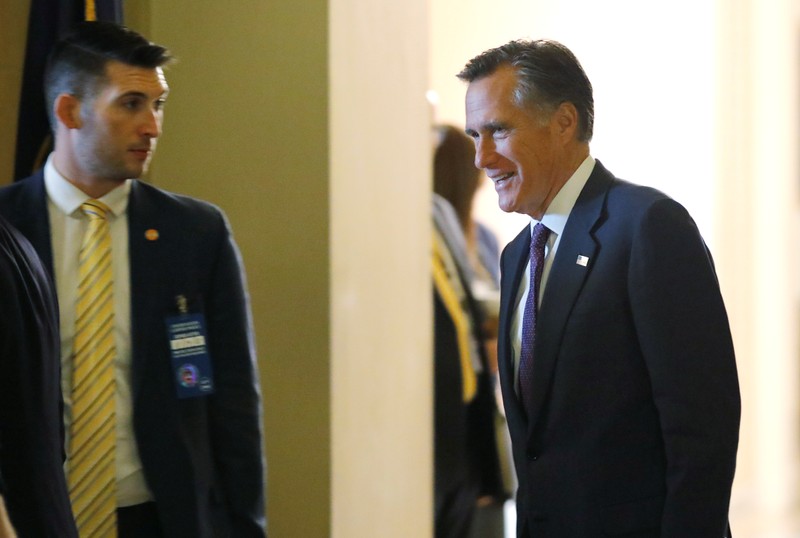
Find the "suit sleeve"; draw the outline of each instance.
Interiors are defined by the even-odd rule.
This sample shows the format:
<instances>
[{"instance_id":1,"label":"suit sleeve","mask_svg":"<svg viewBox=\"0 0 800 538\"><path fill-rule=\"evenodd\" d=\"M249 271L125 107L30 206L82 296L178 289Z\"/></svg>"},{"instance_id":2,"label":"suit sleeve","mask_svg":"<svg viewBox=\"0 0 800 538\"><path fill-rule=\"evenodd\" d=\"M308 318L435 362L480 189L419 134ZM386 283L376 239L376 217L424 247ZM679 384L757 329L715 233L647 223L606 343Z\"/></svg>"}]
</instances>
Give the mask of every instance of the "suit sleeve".
<instances>
[{"instance_id":1,"label":"suit sleeve","mask_svg":"<svg viewBox=\"0 0 800 538\"><path fill-rule=\"evenodd\" d=\"M0 472L4 483L2 491L9 516L19 536L41 536L78 537L72 515L63 468L63 425L61 409L58 320L55 292L31 245L5 227L0 218L0 361L2 365L0 383Z\"/></svg>"},{"instance_id":2,"label":"suit sleeve","mask_svg":"<svg viewBox=\"0 0 800 538\"><path fill-rule=\"evenodd\" d=\"M726 528L731 487L734 474L740 417L740 398L733 346L727 317L710 255L693 221L683 207L671 200L664 199L653 204L645 214L633 240L629 284L632 313L650 377L655 404L658 410L667 461L666 478L667 489L661 531L663 538L679 538L723 536Z\"/></svg>"},{"instance_id":3,"label":"suit sleeve","mask_svg":"<svg viewBox=\"0 0 800 538\"><path fill-rule=\"evenodd\" d=\"M206 303L210 351L214 363L215 391L210 401L211 440L213 444L219 483L229 515L232 535L239 537L265 537L264 464L262 442L260 393L249 301L241 258L224 215L219 214L223 231L217 249L216 261Z\"/></svg>"}]
</instances>

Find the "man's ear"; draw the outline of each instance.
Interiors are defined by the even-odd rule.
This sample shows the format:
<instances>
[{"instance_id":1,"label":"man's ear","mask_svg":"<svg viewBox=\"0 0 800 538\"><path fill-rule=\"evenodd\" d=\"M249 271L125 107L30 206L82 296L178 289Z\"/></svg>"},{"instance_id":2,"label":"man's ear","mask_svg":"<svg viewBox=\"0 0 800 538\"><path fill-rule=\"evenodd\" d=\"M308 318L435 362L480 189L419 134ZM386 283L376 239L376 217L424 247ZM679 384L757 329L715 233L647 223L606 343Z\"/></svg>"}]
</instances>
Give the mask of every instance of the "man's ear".
<instances>
[{"instance_id":1,"label":"man's ear","mask_svg":"<svg viewBox=\"0 0 800 538\"><path fill-rule=\"evenodd\" d=\"M80 113L81 103L79 99L73 95L64 93L58 95L53 105L56 119L62 124L69 129L79 129L82 125Z\"/></svg>"},{"instance_id":2,"label":"man's ear","mask_svg":"<svg viewBox=\"0 0 800 538\"><path fill-rule=\"evenodd\" d=\"M561 138L565 141L569 141L575 138L577 132L579 127L579 115L576 107L570 102L564 102L559 105L554 114L558 133Z\"/></svg>"}]
</instances>

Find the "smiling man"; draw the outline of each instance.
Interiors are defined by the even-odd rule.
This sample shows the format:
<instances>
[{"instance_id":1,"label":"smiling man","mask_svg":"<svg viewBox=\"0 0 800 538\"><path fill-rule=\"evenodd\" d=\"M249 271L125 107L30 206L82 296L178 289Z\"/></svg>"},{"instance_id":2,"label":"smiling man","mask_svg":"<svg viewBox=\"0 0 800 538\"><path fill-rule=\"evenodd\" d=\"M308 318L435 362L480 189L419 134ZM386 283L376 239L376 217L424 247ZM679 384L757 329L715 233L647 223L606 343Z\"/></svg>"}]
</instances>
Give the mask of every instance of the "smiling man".
<instances>
[{"instance_id":1,"label":"smiling man","mask_svg":"<svg viewBox=\"0 0 800 538\"><path fill-rule=\"evenodd\" d=\"M91 22L82 24L54 48L45 75L45 91L56 145L44 168L31 177L0 190L0 212L26 235L55 279L60 311L60 338L67 449L66 471L73 511L81 536L147 538L170 537L265 536L264 496L260 398L249 307L240 257L223 212L208 203L163 191L138 180L148 167L161 132L168 87L162 68L172 59L166 49L125 28L109 23Z\"/></svg>"},{"instance_id":2,"label":"smiling man","mask_svg":"<svg viewBox=\"0 0 800 538\"><path fill-rule=\"evenodd\" d=\"M498 359L502 391L519 483L517 498L519 538L589 538L621 535L642 538L720 538L728 534L727 514L736 458L740 412L738 381L729 325L710 254L686 209L660 192L619 180L590 155L593 121L593 89L577 58L557 41L514 41L473 58L457 76L468 83L466 99L466 132L476 141L476 164L493 180L502 210L530 215L531 223L503 250Z\"/></svg>"}]
</instances>

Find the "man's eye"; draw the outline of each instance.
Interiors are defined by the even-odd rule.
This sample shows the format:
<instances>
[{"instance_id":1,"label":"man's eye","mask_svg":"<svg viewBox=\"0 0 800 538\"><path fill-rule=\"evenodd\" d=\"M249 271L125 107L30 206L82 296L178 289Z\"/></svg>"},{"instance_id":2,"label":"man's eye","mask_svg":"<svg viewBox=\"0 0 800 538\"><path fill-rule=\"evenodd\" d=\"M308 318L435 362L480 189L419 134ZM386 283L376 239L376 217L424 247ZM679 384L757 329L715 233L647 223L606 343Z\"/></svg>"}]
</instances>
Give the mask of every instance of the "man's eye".
<instances>
[{"instance_id":1,"label":"man's eye","mask_svg":"<svg viewBox=\"0 0 800 538\"><path fill-rule=\"evenodd\" d=\"M134 100L127 100L122 103L123 107L130 110L135 110L139 108L141 104L141 100L132 99Z\"/></svg>"},{"instance_id":2,"label":"man's eye","mask_svg":"<svg viewBox=\"0 0 800 538\"><path fill-rule=\"evenodd\" d=\"M166 100L164 99L159 99L155 101L154 105L154 109L158 111L162 110L166 104Z\"/></svg>"}]
</instances>

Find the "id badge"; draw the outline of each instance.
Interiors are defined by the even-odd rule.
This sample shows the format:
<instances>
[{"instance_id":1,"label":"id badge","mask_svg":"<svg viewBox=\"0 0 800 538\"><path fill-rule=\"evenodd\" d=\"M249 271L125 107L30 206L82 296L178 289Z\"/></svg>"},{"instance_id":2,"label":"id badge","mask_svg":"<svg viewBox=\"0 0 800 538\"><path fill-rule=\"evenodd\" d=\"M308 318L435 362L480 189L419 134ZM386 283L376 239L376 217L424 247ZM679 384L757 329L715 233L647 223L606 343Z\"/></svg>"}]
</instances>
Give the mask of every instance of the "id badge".
<instances>
[{"instance_id":1,"label":"id badge","mask_svg":"<svg viewBox=\"0 0 800 538\"><path fill-rule=\"evenodd\" d=\"M185 313L165 319L170 350L173 374L178 398L188 398L205 396L214 393L214 382L211 361L207 346L205 319L201 313Z\"/></svg>"}]
</instances>

